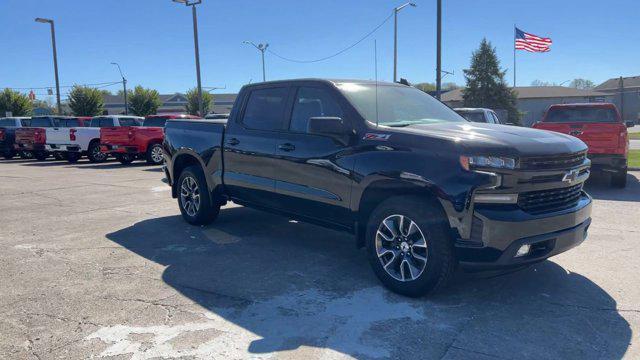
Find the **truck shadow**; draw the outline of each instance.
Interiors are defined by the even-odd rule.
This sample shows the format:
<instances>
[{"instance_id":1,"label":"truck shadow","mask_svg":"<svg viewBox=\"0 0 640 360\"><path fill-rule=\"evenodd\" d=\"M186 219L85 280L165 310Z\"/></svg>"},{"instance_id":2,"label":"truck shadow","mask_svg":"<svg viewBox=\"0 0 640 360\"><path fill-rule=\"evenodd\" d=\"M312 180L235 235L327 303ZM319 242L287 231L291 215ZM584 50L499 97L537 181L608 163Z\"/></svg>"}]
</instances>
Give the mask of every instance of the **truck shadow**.
<instances>
[{"instance_id":1,"label":"truck shadow","mask_svg":"<svg viewBox=\"0 0 640 360\"><path fill-rule=\"evenodd\" d=\"M611 187L608 175L604 174L593 173L585 185L585 189L594 199L618 201L629 201L640 202L640 180L636 177L639 172L632 173L630 172L627 176L627 186L623 189Z\"/></svg>"},{"instance_id":2,"label":"truck shadow","mask_svg":"<svg viewBox=\"0 0 640 360\"><path fill-rule=\"evenodd\" d=\"M356 249L350 235L329 230L241 207L223 208L216 224L206 227L194 227L186 224L179 215L146 220L107 235L108 239L149 260L165 266L162 276L164 282L207 310L207 319L222 319L221 332L233 338L215 337L204 341L220 341L219 348L226 348L246 339L246 347L236 350L259 354L296 349L303 346L319 348L360 358L434 358L452 352L464 358L487 354L503 357L548 358L622 358L631 342L631 328L608 293L584 276L567 271L550 260L521 271L497 277L460 273L451 286L439 294L421 299L410 299L393 294L382 287L370 269L363 250Z\"/></svg>"}]
</instances>

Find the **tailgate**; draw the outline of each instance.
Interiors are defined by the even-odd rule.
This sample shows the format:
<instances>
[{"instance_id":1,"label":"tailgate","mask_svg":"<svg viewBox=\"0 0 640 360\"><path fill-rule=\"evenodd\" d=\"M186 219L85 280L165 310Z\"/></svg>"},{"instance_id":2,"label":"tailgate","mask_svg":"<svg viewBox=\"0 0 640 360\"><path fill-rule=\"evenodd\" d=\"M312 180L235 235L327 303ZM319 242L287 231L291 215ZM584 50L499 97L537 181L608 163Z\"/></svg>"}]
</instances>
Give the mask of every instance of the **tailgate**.
<instances>
[{"instance_id":1,"label":"tailgate","mask_svg":"<svg viewBox=\"0 0 640 360\"><path fill-rule=\"evenodd\" d=\"M589 149L589 153L598 154L611 154L623 152L626 147L626 129L622 123L590 123L586 122L548 123L541 122L536 124L534 128L553 131L571 135L577 137L588 145Z\"/></svg>"},{"instance_id":2,"label":"tailgate","mask_svg":"<svg viewBox=\"0 0 640 360\"><path fill-rule=\"evenodd\" d=\"M16 143L25 144L32 144L34 143L35 135L35 129L33 128L18 128L15 132L15 141Z\"/></svg>"},{"instance_id":3,"label":"tailgate","mask_svg":"<svg viewBox=\"0 0 640 360\"><path fill-rule=\"evenodd\" d=\"M133 134L133 127L112 127L108 128L100 128L100 141L102 144L121 145L126 145L131 143Z\"/></svg>"},{"instance_id":4,"label":"tailgate","mask_svg":"<svg viewBox=\"0 0 640 360\"><path fill-rule=\"evenodd\" d=\"M70 144L70 137L69 128L49 128L46 130L47 140L47 144Z\"/></svg>"}]
</instances>

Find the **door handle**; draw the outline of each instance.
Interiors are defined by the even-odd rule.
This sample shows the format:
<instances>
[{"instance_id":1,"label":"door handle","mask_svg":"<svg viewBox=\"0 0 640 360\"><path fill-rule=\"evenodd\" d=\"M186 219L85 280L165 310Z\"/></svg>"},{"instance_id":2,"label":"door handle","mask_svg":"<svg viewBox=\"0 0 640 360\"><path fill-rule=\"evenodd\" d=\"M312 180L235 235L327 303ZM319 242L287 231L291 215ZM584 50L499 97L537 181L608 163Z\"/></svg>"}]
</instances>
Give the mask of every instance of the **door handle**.
<instances>
[{"instance_id":1,"label":"door handle","mask_svg":"<svg viewBox=\"0 0 640 360\"><path fill-rule=\"evenodd\" d=\"M295 145L294 145L290 143L286 143L278 146L279 149L283 151L288 152L295 150Z\"/></svg>"},{"instance_id":2,"label":"door handle","mask_svg":"<svg viewBox=\"0 0 640 360\"><path fill-rule=\"evenodd\" d=\"M227 142L227 144L231 146L235 146L239 144L241 142L236 138L230 138Z\"/></svg>"}]
</instances>

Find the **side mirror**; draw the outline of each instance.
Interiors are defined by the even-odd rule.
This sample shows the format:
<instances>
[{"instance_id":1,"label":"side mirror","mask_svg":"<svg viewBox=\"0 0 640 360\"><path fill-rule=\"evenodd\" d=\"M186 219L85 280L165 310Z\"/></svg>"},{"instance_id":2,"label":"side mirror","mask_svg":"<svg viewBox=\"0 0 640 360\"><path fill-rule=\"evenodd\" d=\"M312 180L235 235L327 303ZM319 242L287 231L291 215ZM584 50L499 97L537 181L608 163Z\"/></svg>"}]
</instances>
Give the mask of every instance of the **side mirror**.
<instances>
[{"instance_id":1,"label":"side mirror","mask_svg":"<svg viewBox=\"0 0 640 360\"><path fill-rule=\"evenodd\" d=\"M311 117L308 122L307 129L307 133L317 135L321 135L331 137L343 143L347 142L351 131L350 127L348 127L343 119L339 117Z\"/></svg>"},{"instance_id":2,"label":"side mirror","mask_svg":"<svg viewBox=\"0 0 640 360\"><path fill-rule=\"evenodd\" d=\"M635 126L635 122L633 121L626 121L626 123L625 123L627 128L631 128Z\"/></svg>"}]
</instances>

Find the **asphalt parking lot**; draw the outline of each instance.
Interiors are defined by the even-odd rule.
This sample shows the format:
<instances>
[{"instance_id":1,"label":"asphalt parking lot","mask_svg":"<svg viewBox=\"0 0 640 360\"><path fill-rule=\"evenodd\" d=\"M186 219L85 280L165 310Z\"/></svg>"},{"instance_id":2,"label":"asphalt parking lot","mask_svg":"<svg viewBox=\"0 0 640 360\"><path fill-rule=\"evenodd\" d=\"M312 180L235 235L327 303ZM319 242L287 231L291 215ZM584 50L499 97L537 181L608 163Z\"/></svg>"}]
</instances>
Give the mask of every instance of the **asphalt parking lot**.
<instances>
[{"instance_id":1,"label":"asphalt parking lot","mask_svg":"<svg viewBox=\"0 0 640 360\"><path fill-rule=\"evenodd\" d=\"M611 189L603 178L595 178L586 187L596 200L589 239L578 248L522 271L509 274L458 274L452 286L432 297L411 300L386 291L373 275L362 251L356 249L350 236L233 205L223 209L218 222L205 228L192 227L183 222L159 168L139 165L126 168L117 163L96 164L13 160L0 163L0 358L96 358L131 359L172 358L413 358L480 359L503 358L640 359L640 172L632 172L626 190Z\"/></svg>"}]
</instances>

